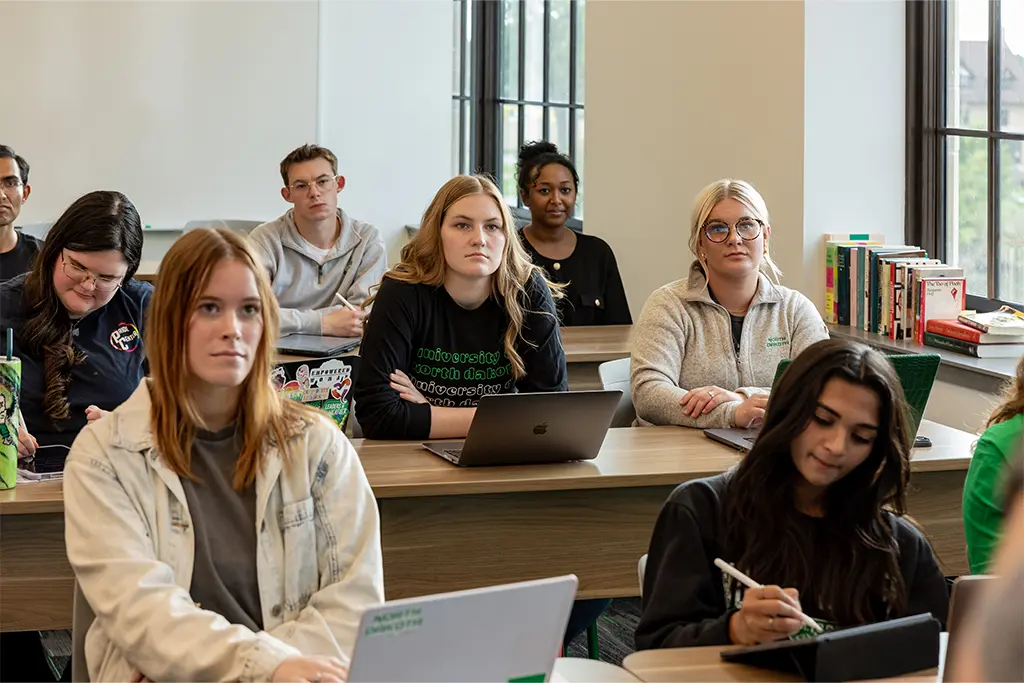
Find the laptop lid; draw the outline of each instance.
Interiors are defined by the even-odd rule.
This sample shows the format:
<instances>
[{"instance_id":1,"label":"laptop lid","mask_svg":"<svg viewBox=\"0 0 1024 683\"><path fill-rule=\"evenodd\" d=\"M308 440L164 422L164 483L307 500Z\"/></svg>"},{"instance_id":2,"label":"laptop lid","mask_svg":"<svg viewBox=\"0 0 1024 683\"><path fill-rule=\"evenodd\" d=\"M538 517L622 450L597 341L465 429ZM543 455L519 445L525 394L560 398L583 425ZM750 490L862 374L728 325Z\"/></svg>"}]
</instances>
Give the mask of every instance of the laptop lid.
<instances>
[{"instance_id":1,"label":"laptop lid","mask_svg":"<svg viewBox=\"0 0 1024 683\"><path fill-rule=\"evenodd\" d=\"M941 357L937 354L927 353L925 354L897 354L887 355L887 359L893 366L903 390L909 409L910 424L913 434L917 434L940 365ZM785 370L791 362L791 359L783 359L778 365L772 389L777 386Z\"/></svg>"},{"instance_id":2,"label":"laptop lid","mask_svg":"<svg viewBox=\"0 0 1024 683\"><path fill-rule=\"evenodd\" d=\"M364 611L362 616L347 680L351 683L464 682L544 681L549 678L561 646L578 583L574 575L393 601Z\"/></svg>"},{"instance_id":3,"label":"laptop lid","mask_svg":"<svg viewBox=\"0 0 1024 683\"><path fill-rule=\"evenodd\" d=\"M465 466L532 464L594 459L599 452L622 393L619 389L565 392L494 394L482 397L463 445L458 465Z\"/></svg>"},{"instance_id":4,"label":"laptop lid","mask_svg":"<svg viewBox=\"0 0 1024 683\"><path fill-rule=\"evenodd\" d=\"M329 358L294 361L280 363L273 369L271 377L273 385L279 394L289 399L298 401L325 412L344 432L351 412L351 389L355 381L359 360L359 356L350 355Z\"/></svg>"},{"instance_id":5,"label":"laptop lid","mask_svg":"<svg viewBox=\"0 0 1024 683\"><path fill-rule=\"evenodd\" d=\"M277 343L277 351L282 354L317 357L333 356L356 349L362 341L358 338L350 338L300 334L292 334L281 337Z\"/></svg>"}]
</instances>

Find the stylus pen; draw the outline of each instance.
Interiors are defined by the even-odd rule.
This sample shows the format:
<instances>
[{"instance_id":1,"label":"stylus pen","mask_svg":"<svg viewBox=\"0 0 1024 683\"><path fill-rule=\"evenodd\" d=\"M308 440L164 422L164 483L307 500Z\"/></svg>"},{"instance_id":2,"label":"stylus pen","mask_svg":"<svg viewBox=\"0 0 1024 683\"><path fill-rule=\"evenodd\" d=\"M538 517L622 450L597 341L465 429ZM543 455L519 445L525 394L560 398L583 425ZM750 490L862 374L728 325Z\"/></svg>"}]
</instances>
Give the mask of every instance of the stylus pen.
<instances>
[{"instance_id":1,"label":"stylus pen","mask_svg":"<svg viewBox=\"0 0 1024 683\"><path fill-rule=\"evenodd\" d=\"M720 558L716 558L713 563L724 572L728 574L741 583L749 588L765 589L763 585L758 583L751 578ZM823 632L822 627L814 620L801 611L797 610L798 617L802 622L816 632Z\"/></svg>"},{"instance_id":2,"label":"stylus pen","mask_svg":"<svg viewBox=\"0 0 1024 683\"><path fill-rule=\"evenodd\" d=\"M339 293L335 293L335 299L339 301L343 305L349 309L354 311L359 310Z\"/></svg>"}]
</instances>

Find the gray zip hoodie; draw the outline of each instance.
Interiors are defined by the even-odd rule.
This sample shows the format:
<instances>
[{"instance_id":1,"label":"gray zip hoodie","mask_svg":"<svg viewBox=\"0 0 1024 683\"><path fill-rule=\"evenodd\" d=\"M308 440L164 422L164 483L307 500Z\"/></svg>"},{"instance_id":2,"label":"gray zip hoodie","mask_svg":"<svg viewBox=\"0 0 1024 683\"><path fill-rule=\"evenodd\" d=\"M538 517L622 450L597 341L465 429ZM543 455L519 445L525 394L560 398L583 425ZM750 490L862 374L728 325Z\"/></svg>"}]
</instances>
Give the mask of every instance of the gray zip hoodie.
<instances>
[{"instance_id":1,"label":"gray zip hoodie","mask_svg":"<svg viewBox=\"0 0 1024 683\"><path fill-rule=\"evenodd\" d=\"M276 220L260 225L249 235L268 270L274 292L280 305L280 334L302 333L318 335L322 333L321 322L323 315L343 307L334 296L339 293L356 307L368 298L370 287L379 283L387 267L385 244L378 230L369 224L351 219L339 207L338 212L342 227L339 238L322 263L314 248L299 234L294 221L294 210L290 210Z\"/></svg>"},{"instance_id":2,"label":"gray zip hoodie","mask_svg":"<svg viewBox=\"0 0 1024 683\"><path fill-rule=\"evenodd\" d=\"M748 396L769 391L780 359L795 357L808 346L829 336L826 326L814 305L801 293L772 283L764 274L759 275L757 291L745 317L738 354L734 351L729 312L711 299L704 274L695 260L687 279L675 281L654 291L645 304L635 327L631 360L631 392L639 426L676 425L701 428L731 427L738 402L722 403L708 414L692 418L684 414L679 400L690 389L703 386L716 386Z\"/></svg>"}]
</instances>

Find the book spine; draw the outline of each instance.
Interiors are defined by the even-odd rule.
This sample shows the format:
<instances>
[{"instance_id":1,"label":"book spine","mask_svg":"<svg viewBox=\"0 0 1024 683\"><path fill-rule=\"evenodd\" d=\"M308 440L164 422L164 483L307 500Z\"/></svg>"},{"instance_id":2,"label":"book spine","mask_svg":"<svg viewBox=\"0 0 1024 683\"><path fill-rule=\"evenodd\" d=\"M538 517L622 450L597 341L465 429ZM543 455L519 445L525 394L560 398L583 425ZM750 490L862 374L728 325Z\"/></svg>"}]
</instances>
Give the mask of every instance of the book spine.
<instances>
[{"instance_id":1,"label":"book spine","mask_svg":"<svg viewBox=\"0 0 1024 683\"><path fill-rule=\"evenodd\" d=\"M849 325L849 309L848 286L849 279L848 264L848 258L849 248L841 246L837 250L837 260L836 265L837 279L835 285L836 295L837 323L841 325Z\"/></svg>"},{"instance_id":2,"label":"book spine","mask_svg":"<svg viewBox=\"0 0 1024 683\"><path fill-rule=\"evenodd\" d=\"M824 310L826 323L835 323L837 319L835 307L834 284L834 266L836 259L836 245L827 243L826 248L825 271L826 286L825 297L825 308Z\"/></svg>"},{"instance_id":3,"label":"book spine","mask_svg":"<svg viewBox=\"0 0 1024 683\"><path fill-rule=\"evenodd\" d=\"M985 324L964 316L959 316L958 321L983 333L987 333L990 331L990 327Z\"/></svg>"},{"instance_id":4,"label":"book spine","mask_svg":"<svg viewBox=\"0 0 1024 683\"><path fill-rule=\"evenodd\" d=\"M936 334L970 343L980 344L982 332L976 329L957 324L951 321L937 319L928 321L926 332Z\"/></svg>"},{"instance_id":5,"label":"book spine","mask_svg":"<svg viewBox=\"0 0 1024 683\"><path fill-rule=\"evenodd\" d=\"M936 348L943 349L975 357L978 357L978 345L952 338L930 332L925 332L923 341L924 345Z\"/></svg>"}]
</instances>

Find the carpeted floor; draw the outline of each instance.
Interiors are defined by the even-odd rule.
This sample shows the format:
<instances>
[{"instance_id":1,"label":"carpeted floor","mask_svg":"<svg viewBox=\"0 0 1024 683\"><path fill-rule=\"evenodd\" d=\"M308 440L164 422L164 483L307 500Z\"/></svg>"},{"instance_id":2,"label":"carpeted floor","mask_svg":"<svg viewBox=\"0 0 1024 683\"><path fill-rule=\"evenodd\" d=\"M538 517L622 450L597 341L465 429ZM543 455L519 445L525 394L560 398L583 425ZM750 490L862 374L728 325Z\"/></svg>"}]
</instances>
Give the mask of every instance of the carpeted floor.
<instances>
[{"instance_id":1,"label":"carpeted floor","mask_svg":"<svg viewBox=\"0 0 1024 683\"><path fill-rule=\"evenodd\" d=\"M640 617L640 598L615 599L599 620L599 639L600 659L618 665L628 655L635 651L634 640L634 633ZM572 642L566 654L572 657L588 657L586 632Z\"/></svg>"}]
</instances>

